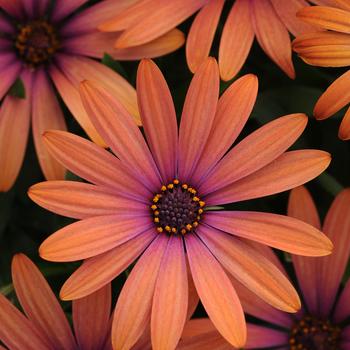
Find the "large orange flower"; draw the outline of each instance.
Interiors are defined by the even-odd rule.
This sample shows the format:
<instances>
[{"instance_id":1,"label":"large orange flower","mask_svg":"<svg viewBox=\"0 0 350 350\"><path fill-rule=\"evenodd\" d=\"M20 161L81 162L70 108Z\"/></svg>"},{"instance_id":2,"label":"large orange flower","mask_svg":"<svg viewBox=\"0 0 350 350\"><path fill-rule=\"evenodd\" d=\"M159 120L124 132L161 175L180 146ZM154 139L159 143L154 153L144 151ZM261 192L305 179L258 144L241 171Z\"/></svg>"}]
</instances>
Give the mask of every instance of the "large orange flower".
<instances>
[{"instance_id":1,"label":"large orange flower","mask_svg":"<svg viewBox=\"0 0 350 350\"><path fill-rule=\"evenodd\" d=\"M85 139L60 131L49 131L44 136L49 150L64 166L93 184L64 181L53 181L37 184L30 189L29 194L34 201L51 211L82 220L66 227L53 234L40 246L40 255L46 260L63 261L86 260L62 287L61 294L62 299L75 299L85 296L109 282L141 255L131 272L117 302L112 331L114 349L130 349L150 323L153 349L174 349L182 332L189 303L189 282L193 276L194 285L209 316L218 330L230 344L240 347L245 344L246 330L242 308L228 273L275 307L290 312L296 312L300 306L298 295L286 277L248 241L252 240L293 253L312 256L328 255L333 247L328 238L311 226L293 218L269 213L217 210L217 206L264 196L290 189L315 177L327 167L330 161L329 153L316 150L285 151L295 142L307 124L307 116L300 114L293 114L276 119L249 135L229 150L247 121L257 96L257 78L252 75L244 76L231 85L219 100L219 73L216 61L209 57L196 72L187 93L178 135L178 128L172 99L163 75L151 60L141 61L137 78L137 92L145 138L123 106L100 85L89 82L82 83L81 94L84 105L96 128L116 156Z\"/></svg>"},{"instance_id":2,"label":"large orange flower","mask_svg":"<svg viewBox=\"0 0 350 350\"><path fill-rule=\"evenodd\" d=\"M298 12L298 17L311 24L317 26L313 31L297 37L293 44L293 48L305 62L311 65L326 67L348 67L350 64L350 5L349 1L339 0L329 0L327 3L331 6L316 6L303 9ZM315 105L314 112L315 117L320 120L328 118L350 103L350 71L347 72L334 81L321 96ZM339 129L339 137L344 140L350 139L350 109L348 109L343 119ZM317 30L317 28L326 30Z\"/></svg>"},{"instance_id":3,"label":"large orange flower","mask_svg":"<svg viewBox=\"0 0 350 350\"><path fill-rule=\"evenodd\" d=\"M72 350L111 350L110 331L111 325L110 321L111 307L111 285L107 284L99 290L89 296L72 302L72 314L74 330L74 335L62 308L44 277L30 259L22 254L16 254L12 262L12 275L15 292L23 310L24 314L17 309L0 293L0 341L10 350L53 350L57 349ZM4 349L0 344L0 349Z\"/></svg>"},{"instance_id":4,"label":"large orange flower","mask_svg":"<svg viewBox=\"0 0 350 350\"><path fill-rule=\"evenodd\" d=\"M239 71L247 58L255 36L264 51L289 77L294 78L295 73L291 57L291 45L289 32L296 36L310 29L308 25L297 19L295 15L297 11L309 3L305 0L292 0L288 1L270 0L235 0L225 23L221 38L218 57L221 77L224 80L231 80ZM145 44L170 30L200 9L194 20L188 35L186 46L187 61L190 68L194 73L209 54L224 4L226 0L174 0L161 2L157 0L139 0L131 7L100 26L101 30L108 32L123 31L115 43L115 47L123 48L135 45Z\"/></svg>"},{"instance_id":5,"label":"large orange flower","mask_svg":"<svg viewBox=\"0 0 350 350\"><path fill-rule=\"evenodd\" d=\"M49 0L30 0L16 1L0 0L0 101L5 96L0 112L0 191L7 191L15 181L23 161L31 120L35 145L40 164L46 179L59 179L64 177L64 168L49 155L42 143L42 133L48 129L65 129L65 121L55 93L54 84L65 103L87 134L97 143L103 143L82 107L79 97L78 86L83 79L92 79L103 80L110 91L117 97L140 124L135 90L125 79L104 65L90 58L102 58L105 52L117 59L125 60L159 56L174 50L183 44L184 40L183 34L178 30L174 30L142 46L120 49L113 49L113 42L119 34L100 33L95 27L106 20L113 14L118 13L132 4L131 0L115 0L103 1L82 11L77 11L87 0L55 1L52 7ZM17 78L21 78L25 87L25 98L18 98L6 93Z\"/></svg>"}]
</instances>

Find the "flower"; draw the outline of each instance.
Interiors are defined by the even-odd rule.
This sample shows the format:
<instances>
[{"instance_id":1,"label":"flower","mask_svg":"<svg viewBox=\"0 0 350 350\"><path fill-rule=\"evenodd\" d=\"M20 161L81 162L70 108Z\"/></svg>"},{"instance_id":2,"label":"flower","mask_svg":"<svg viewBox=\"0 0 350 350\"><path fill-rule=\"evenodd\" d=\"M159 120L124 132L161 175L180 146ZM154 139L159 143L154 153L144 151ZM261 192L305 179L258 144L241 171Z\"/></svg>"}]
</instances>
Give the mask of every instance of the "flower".
<instances>
[{"instance_id":1,"label":"flower","mask_svg":"<svg viewBox=\"0 0 350 350\"><path fill-rule=\"evenodd\" d=\"M274 328L263 325L248 324L247 349L270 349L275 347L294 350L300 349L311 350L316 349L339 350L346 350L350 348L350 326L349 322L350 310L350 280L347 281L340 294L338 294L350 254L350 189L344 189L335 199L326 216L323 226L323 230L334 243L334 253L328 257L318 258L307 258L299 256L292 256L294 269L303 298L304 304L300 312L293 316L272 308L243 287L238 285L237 290L246 312L271 324ZM231 349L230 345L220 336L208 319L194 319L187 323L179 349L183 350L198 349L200 342L208 347L199 347L203 349ZM288 212L290 216L304 221L318 228L321 226L316 207L309 192L303 187L298 187L291 192L289 200ZM270 249L269 256L275 263L277 258ZM280 269L286 274L281 264Z\"/></svg>"},{"instance_id":2,"label":"flower","mask_svg":"<svg viewBox=\"0 0 350 350\"><path fill-rule=\"evenodd\" d=\"M305 150L285 152L301 134L307 123L307 116L300 114L288 115L272 121L245 138L228 152L246 122L253 107L257 93L257 78L252 75L244 76L231 85L219 100L219 72L215 59L208 58L194 76L187 93L178 135L176 116L170 92L162 73L151 60L142 60L137 75L137 92L145 138L121 104L98 83L82 82L81 97L87 112L98 131L116 156L80 137L61 131L47 131L44 136L48 149L63 165L82 178L92 183L50 181L37 184L30 188L29 195L36 203L54 212L82 220L74 223L53 234L42 243L39 252L44 259L58 261L86 260L68 280L60 291L62 299L76 299L88 294L108 283L140 256L121 292L117 303L112 330L113 349L129 349L150 323L153 349L174 349L181 335L188 310L189 281L193 278L194 285L209 316L221 334L233 345L243 346L245 342L245 320L239 300L225 270L277 308L294 313L300 306L299 298L291 284L277 268L248 243L249 239L294 253L313 256L330 254L332 243L316 229L295 219L268 213L216 210L215 206L264 196L283 191L312 179L325 169L331 160L328 153L316 150Z\"/></svg>"},{"instance_id":3,"label":"flower","mask_svg":"<svg viewBox=\"0 0 350 350\"><path fill-rule=\"evenodd\" d=\"M297 35L309 30L309 26L296 18L295 14L297 10L308 4L303 0L282 2L277 0L236 0L231 9L224 26L219 47L218 57L221 79L230 80L237 74L245 62L255 37L263 50L290 78L295 78L295 73L291 57L292 52L289 33ZM226 0L174 0L170 2L165 2L161 7L158 0L142 0L137 2L132 6L99 26L102 31L111 32L122 31L120 37L116 40L115 47L120 48L147 43L173 28L200 9L189 31L186 46L187 63L191 71L195 72L203 61L208 57L223 8ZM130 23L130 16L134 25L126 28Z\"/></svg>"},{"instance_id":4,"label":"flower","mask_svg":"<svg viewBox=\"0 0 350 350\"><path fill-rule=\"evenodd\" d=\"M12 266L12 278L15 291L23 312L22 314L4 295L0 294L0 340L10 350L18 349L39 350L52 350L56 349L75 350L112 350L110 339L111 287L109 283L91 295L72 302L72 315L74 330L74 335L62 308L44 277L30 259L23 254L18 254L13 257Z\"/></svg>"},{"instance_id":5,"label":"flower","mask_svg":"<svg viewBox=\"0 0 350 350\"><path fill-rule=\"evenodd\" d=\"M346 67L350 65L349 50L350 37L349 33L350 27L350 4L346 1L337 1L332 2L332 7L328 6L316 6L302 9L297 13L298 17L307 22L316 26L314 30L299 36L293 41L293 48L304 61L311 65L325 67ZM350 71L347 71L335 80L319 98L314 108L314 114L317 119L322 120L328 118L350 103ZM341 123L338 134L341 139L346 140L350 139L350 109L348 109Z\"/></svg>"},{"instance_id":6,"label":"flower","mask_svg":"<svg viewBox=\"0 0 350 350\"><path fill-rule=\"evenodd\" d=\"M184 43L183 35L179 30L174 30L142 46L120 49L113 49L113 42L119 34L101 33L96 29L97 25L107 20L110 16L126 8L131 2L124 0L111 0L102 2L77 13L76 12L84 1L55 1L53 7L49 6L50 0L24 1L25 2L0 0L0 66L1 77L0 88L0 100L6 96L0 110L0 191L7 191L13 184L19 172L24 157L31 117L35 147L42 170L47 179L60 179L64 177L64 168L52 159L43 145L41 136L46 129L66 129L64 118L58 102L52 82L67 106L85 131L96 143L103 144L102 140L91 123L82 106L79 98L78 85L83 79L103 80L110 92L116 95L140 124L135 90L125 79L106 66L90 58L101 58L106 52L118 59L126 60L158 56L174 50ZM25 98L20 98L7 93L17 78L17 85L22 81L25 88Z\"/></svg>"}]
</instances>

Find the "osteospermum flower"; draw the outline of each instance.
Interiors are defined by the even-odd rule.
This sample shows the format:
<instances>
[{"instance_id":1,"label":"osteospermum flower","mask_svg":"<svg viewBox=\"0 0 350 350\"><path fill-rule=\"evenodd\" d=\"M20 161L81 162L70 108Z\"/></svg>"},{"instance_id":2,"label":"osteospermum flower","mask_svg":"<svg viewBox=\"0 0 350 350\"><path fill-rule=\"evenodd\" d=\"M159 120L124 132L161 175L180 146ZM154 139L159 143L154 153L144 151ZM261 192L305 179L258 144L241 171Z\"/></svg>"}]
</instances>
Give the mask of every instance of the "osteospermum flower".
<instances>
[{"instance_id":1,"label":"osteospermum flower","mask_svg":"<svg viewBox=\"0 0 350 350\"><path fill-rule=\"evenodd\" d=\"M298 35L310 29L309 25L305 24L296 18L295 13L304 6L309 4L304 0L284 1L272 0L236 0L233 4L225 23L220 41L218 57L221 79L230 80L237 74L245 62L255 37L263 50L290 78L295 78L295 73L291 57L292 52L289 32L294 35ZM105 32L124 31L116 41L115 47L120 48L147 43L173 28L200 9L194 20L188 35L186 46L186 53L188 65L192 72L196 71L209 54L225 1L226 0L185 0L165 1L161 6L157 0L142 0L98 27Z\"/></svg>"},{"instance_id":2,"label":"osteospermum flower","mask_svg":"<svg viewBox=\"0 0 350 350\"><path fill-rule=\"evenodd\" d=\"M77 13L78 8L87 1L66 1L60 0L54 1L52 7L49 0L28 0L18 1L0 0L0 100L6 95L0 110L0 191L7 191L14 182L21 166L26 146L31 119L36 150L43 173L47 179L59 179L64 177L64 169L47 152L42 143L41 135L47 129L65 129L65 121L54 91L53 83L69 109L88 135L97 143L104 144L91 123L81 104L77 88L82 79L103 80L111 93L118 98L140 124L135 90L126 80L106 66L88 57L101 58L106 52L118 59L135 59L158 56L176 49L184 43L183 35L179 30L174 30L145 45L119 50L113 48L113 42L119 35L99 32L95 27L106 20L112 15L121 11L131 4L128 0L107 0ZM25 88L25 99L6 94L17 78L21 79Z\"/></svg>"},{"instance_id":3,"label":"osteospermum flower","mask_svg":"<svg viewBox=\"0 0 350 350\"><path fill-rule=\"evenodd\" d=\"M328 6L316 6L303 9L298 12L298 17L307 22L325 30L315 30L297 37L293 44L293 48L304 61L311 65L325 67L348 67L350 64L349 48L350 40L350 2L341 0L328 1ZM322 120L331 116L350 103L350 71L347 71L334 81L321 96L317 102L314 109L314 114L317 119ZM341 123L339 130L339 137L344 140L350 139L350 109L348 109Z\"/></svg>"},{"instance_id":4,"label":"osteospermum flower","mask_svg":"<svg viewBox=\"0 0 350 350\"><path fill-rule=\"evenodd\" d=\"M244 76L231 85L219 100L219 73L216 61L210 57L195 74L186 96L179 132L174 107L169 90L162 74L153 61L145 60L141 62L137 77L138 101L145 134L145 138L122 105L99 84L84 82L81 88L82 101L97 130L112 150L114 155L84 139L62 131L48 131L44 137L49 150L67 168L93 184L77 182L46 182L33 186L29 192L30 197L41 206L58 213L82 220L66 227L53 234L40 246L40 255L46 260L61 261L86 260L62 287L61 294L62 299L77 299L92 292L110 281L140 256L122 290L117 303L112 330L113 349L129 349L150 324L153 349L174 349L185 324L190 295L188 284L193 279L195 287L209 316L221 334L233 345L244 346L246 334L244 316L238 297L228 277L228 272L273 306L294 313L300 306L298 295L284 275L249 243L248 238L293 253L312 256L330 254L332 243L315 228L295 219L267 213L232 211L214 211L216 206L280 192L305 182L316 176L328 166L330 159L329 153L316 150L305 150L285 152L301 134L307 124L307 116L300 114L289 115L274 120L243 139L232 150L228 151L245 124L255 102L257 91L257 78L252 75Z\"/></svg>"},{"instance_id":5,"label":"osteospermum flower","mask_svg":"<svg viewBox=\"0 0 350 350\"><path fill-rule=\"evenodd\" d=\"M57 349L74 350L112 350L110 338L111 288L110 283L89 296L72 302L72 314L74 335L62 308L44 277L30 259L22 254L16 254L12 262L12 278L15 291L24 313L20 311L0 293L0 341L10 350L22 349L31 350L53 350Z\"/></svg>"},{"instance_id":6,"label":"osteospermum flower","mask_svg":"<svg viewBox=\"0 0 350 350\"><path fill-rule=\"evenodd\" d=\"M272 308L243 287L236 285L240 297L246 312L275 326L274 329L268 326L248 324L248 334L247 349L269 349L274 348L296 350L300 349L311 350L350 350L350 303L350 279L346 282L345 286L339 294L340 287L350 254L350 189L344 189L335 199L326 216L323 226L323 231L334 242L334 252L329 257L319 258L307 258L299 256L292 256L294 268L304 302L301 312L293 316ZM187 323L179 349L184 350L199 349L233 349L230 345L220 336L211 322L207 319L194 319ZM289 201L288 214L319 228L321 227L316 207L308 191L303 186L292 190ZM278 264L284 272L282 265L278 263L276 256L271 252L266 252L271 260Z\"/></svg>"}]
</instances>

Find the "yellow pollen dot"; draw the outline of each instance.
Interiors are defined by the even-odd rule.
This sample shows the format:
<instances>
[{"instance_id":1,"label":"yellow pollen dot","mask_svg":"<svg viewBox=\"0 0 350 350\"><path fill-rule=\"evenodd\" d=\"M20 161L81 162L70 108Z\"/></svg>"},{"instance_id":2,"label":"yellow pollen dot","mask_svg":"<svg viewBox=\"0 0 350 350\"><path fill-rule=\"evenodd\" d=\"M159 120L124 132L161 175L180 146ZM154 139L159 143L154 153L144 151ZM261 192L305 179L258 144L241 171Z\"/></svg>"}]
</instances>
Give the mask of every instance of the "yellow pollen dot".
<instances>
[{"instance_id":1,"label":"yellow pollen dot","mask_svg":"<svg viewBox=\"0 0 350 350\"><path fill-rule=\"evenodd\" d=\"M176 185L180 184L179 183L179 180L177 179L176 179L172 182Z\"/></svg>"},{"instance_id":2,"label":"yellow pollen dot","mask_svg":"<svg viewBox=\"0 0 350 350\"><path fill-rule=\"evenodd\" d=\"M183 189L187 190L188 189L188 185L187 184L183 184L182 187Z\"/></svg>"},{"instance_id":3,"label":"yellow pollen dot","mask_svg":"<svg viewBox=\"0 0 350 350\"><path fill-rule=\"evenodd\" d=\"M154 222L156 223L160 223L158 222L160 221L158 217L154 218Z\"/></svg>"},{"instance_id":4,"label":"yellow pollen dot","mask_svg":"<svg viewBox=\"0 0 350 350\"><path fill-rule=\"evenodd\" d=\"M184 235L185 235L187 231L185 230L187 229L181 229L181 234Z\"/></svg>"},{"instance_id":5,"label":"yellow pollen dot","mask_svg":"<svg viewBox=\"0 0 350 350\"><path fill-rule=\"evenodd\" d=\"M159 211L154 211L154 215L157 216L159 216L160 212L159 214Z\"/></svg>"},{"instance_id":6,"label":"yellow pollen dot","mask_svg":"<svg viewBox=\"0 0 350 350\"><path fill-rule=\"evenodd\" d=\"M160 233L164 232L163 231L163 228L161 227L157 227L157 231Z\"/></svg>"},{"instance_id":7,"label":"yellow pollen dot","mask_svg":"<svg viewBox=\"0 0 350 350\"><path fill-rule=\"evenodd\" d=\"M199 209L198 212L200 214L204 213L203 212L203 209Z\"/></svg>"},{"instance_id":8,"label":"yellow pollen dot","mask_svg":"<svg viewBox=\"0 0 350 350\"><path fill-rule=\"evenodd\" d=\"M186 227L186 228L189 232L192 228L192 225L191 224L187 224Z\"/></svg>"},{"instance_id":9,"label":"yellow pollen dot","mask_svg":"<svg viewBox=\"0 0 350 350\"><path fill-rule=\"evenodd\" d=\"M178 232L176 231L178 230L174 227L170 230L174 233Z\"/></svg>"},{"instance_id":10,"label":"yellow pollen dot","mask_svg":"<svg viewBox=\"0 0 350 350\"><path fill-rule=\"evenodd\" d=\"M168 232L172 231L171 230L170 226L165 226L165 230Z\"/></svg>"},{"instance_id":11,"label":"yellow pollen dot","mask_svg":"<svg viewBox=\"0 0 350 350\"><path fill-rule=\"evenodd\" d=\"M198 226L198 222L196 221L195 222L194 221L192 225L194 226L192 227L197 227Z\"/></svg>"},{"instance_id":12,"label":"yellow pollen dot","mask_svg":"<svg viewBox=\"0 0 350 350\"><path fill-rule=\"evenodd\" d=\"M168 184L167 188L168 186L168 189L173 189L174 188L174 184Z\"/></svg>"},{"instance_id":13,"label":"yellow pollen dot","mask_svg":"<svg viewBox=\"0 0 350 350\"><path fill-rule=\"evenodd\" d=\"M205 202L203 201L199 201L199 203L200 207L204 207L205 206Z\"/></svg>"},{"instance_id":14,"label":"yellow pollen dot","mask_svg":"<svg viewBox=\"0 0 350 350\"><path fill-rule=\"evenodd\" d=\"M152 210L156 210L157 208L157 206L156 205L152 205L151 208Z\"/></svg>"},{"instance_id":15,"label":"yellow pollen dot","mask_svg":"<svg viewBox=\"0 0 350 350\"><path fill-rule=\"evenodd\" d=\"M199 197L196 196L192 198L194 200L192 201L199 202L200 201Z\"/></svg>"},{"instance_id":16,"label":"yellow pollen dot","mask_svg":"<svg viewBox=\"0 0 350 350\"><path fill-rule=\"evenodd\" d=\"M164 184L161 188L161 191L166 191L167 188Z\"/></svg>"}]
</instances>

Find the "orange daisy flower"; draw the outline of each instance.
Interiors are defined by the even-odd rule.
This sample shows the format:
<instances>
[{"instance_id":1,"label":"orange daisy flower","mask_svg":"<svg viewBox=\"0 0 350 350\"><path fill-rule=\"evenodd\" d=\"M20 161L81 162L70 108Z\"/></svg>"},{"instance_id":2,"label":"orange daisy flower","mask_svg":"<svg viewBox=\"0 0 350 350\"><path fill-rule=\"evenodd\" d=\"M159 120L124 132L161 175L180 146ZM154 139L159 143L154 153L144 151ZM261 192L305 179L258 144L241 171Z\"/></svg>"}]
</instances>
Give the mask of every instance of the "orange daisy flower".
<instances>
[{"instance_id":1,"label":"orange daisy flower","mask_svg":"<svg viewBox=\"0 0 350 350\"><path fill-rule=\"evenodd\" d=\"M325 67L348 67L350 64L349 46L350 42L350 2L342 0L328 0L329 6L315 6L303 9L298 12L297 16L306 22L316 26L312 32L297 37L293 43L293 48L304 61L311 65ZM314 114L317 119L322 120L331 116L350 103L350 71L348 71L333 82L321 96L317 102L314 109ZM341 123L339 130L339 137L344 140L350 139L350 109L348 109ZM316 31L317 28L325 30Z\"/></svg>"},{"instance_id":2,"label":"orange daisy flower","mask_svg":"<svg viewBox=\"0 0 350 350\"><path fill-rule=\"evenodd\" d=\"M77 11L87 0L55 1L51 7L49 0L30 0L16 1L0 0L0 71L1 75L0 88L0 101L5 96L0 111L0 191L7 191L13 184L19 172L24 156L31 120L35 146L42 170L47 179L59 179L64 177L65 170L48 153L42 142L42 133L48 129L66 129L64 117L58 102L53 84L76 119L89 136L97 143L104 144L91 123L79 99L78 86L83 79L102 80L108 88L125 106L140 124L135 89L122 77L111 69L90 58L102 58L105 52L120 60L131 60L162 55L176 49L184 43L183 33L176 29L146 44L131 48L113 49L113 42L120 35L113 33L101 33L95 27L110 18L112 14L118 13L130 6L131 0L115 0L103 1L82 11ZM7 94L10 87L19 77L25 86L25 98L20 98Z\"/></svg>"},{"instance_id":3,"label":"orange daisy flower","mask_svg":"<svg viewBox=\"0 0 350 350\"><path fill-rule=\"evenodd\" d=\"M24 349L29 350L53 350L57 349L72 350L112 350L110 338L111 292L111 285L107 284L89 296L72 302L72 315L74 331L74 335L62 308L44 277L30 259L23 254L16 254L12 262L12 276L14 288L18 299L24 313L22 313L0 293L0 341L10 350ZM0 344L0 349L5 349Z\"/></svg>"},{"instance_id":4,"label":"orange daisy flower","mask_svg":"<svg viewBox=\"0 0 350 350\"><path fill-rule=\"evenodd\" d=\"M245 344L246 330L242 308L228 275L231 274L273 306L289 312L296 312L300 306L298 295L286 277L247 241L252 240L297 254L313 256L328 255L333 248L329 239L313 227L293 218L268 213L216 210L217 206L278 193L310 180L322 172L330 162L329 153L316 150L305 150L285 152L301 134L308 122L304 114L292 114L272 121L245 138L229 151L247 120L255 102L258 84L255 76L247 75L234 82L219 99L219 71L215 59L209 57L194 75L185 100L179 131L171 95L165 80L157 66L151 60L142 60L137 77L137 92L145 138L123 106L99 84L82 82L81 95L85 108L96 128L116 156L80 137L61 131L49 131L44 136L48 149L60 162L74 173L92 183L50 181L34 185L29 192L30 197L40 205L54 212L82 220L63 228L44 241L40 248L40 254L45 260L64 261L86 260L62 287L61 294L62 299L76 299L88 294L108 283L141 255L123 287L117 303L112 330L112 340L115 349L129 349L150 324L153 349L174 349L182 333L189 303L189 282L193 278L195 288L209 316L218 330L230 344L240 347Z\"/></svg>"},{"instance_id":5,"label":"orange daisy flower","mask_svg":"<svg viewBox=\"0 0 350 350\"><path fill-rule=\"evenodd\" d=\"M328 257L317 259L298 256L291 256L299 287L304 297L304 304L302 310L296 315L287 314L272 308L241 285L235 285L245 311L255 317L276 326L248 324L247 349L287 349L296 350L301 349L350 350L350 326L349 322L350 312L350 278L346 283L343 289L338 294L350 255L350 189L345 189L337 195L326 216L323 226L323 230L334 243L334 253ZM232 349L231 345L222 338L213 325L208 319L193 319L186 325L178 350L189 350ZM305 187L299 187L291 191L289 200L288 215L304 221L318 228L321 227L320 219L314 202L310 194ZM271 249L265 247L266 256L272 261L286 274L286 272Z\"/></svg>"},{"instance_id":6,"label":"orange daisy flower","mask_svg":"<svg viewBox=\"0 0 350 350\"><path fill-rule=\"evenodd\" d=\"M255 36L263 51L291 78L295 78L295 73L291 57L292 52L289 32L295 36L309 30L310 26L297 19L295 15L297 11L309 3L304 0L296 0L283 2L276 0L236 0L232 6L224 26L220 43L218 57L221 79L230 80L240 71L247 58ZM225 1L226 0L176 0L164 2L161 6L159 0L139 0L132 6L98 27L105 32L123 31L115 43L115 47L120 48L144 44L167 32L182 22L200 9L193 22L186 43L186 55L189 68L192 72L196 71L209 54Z\"/></svg>"}]
</instances>

